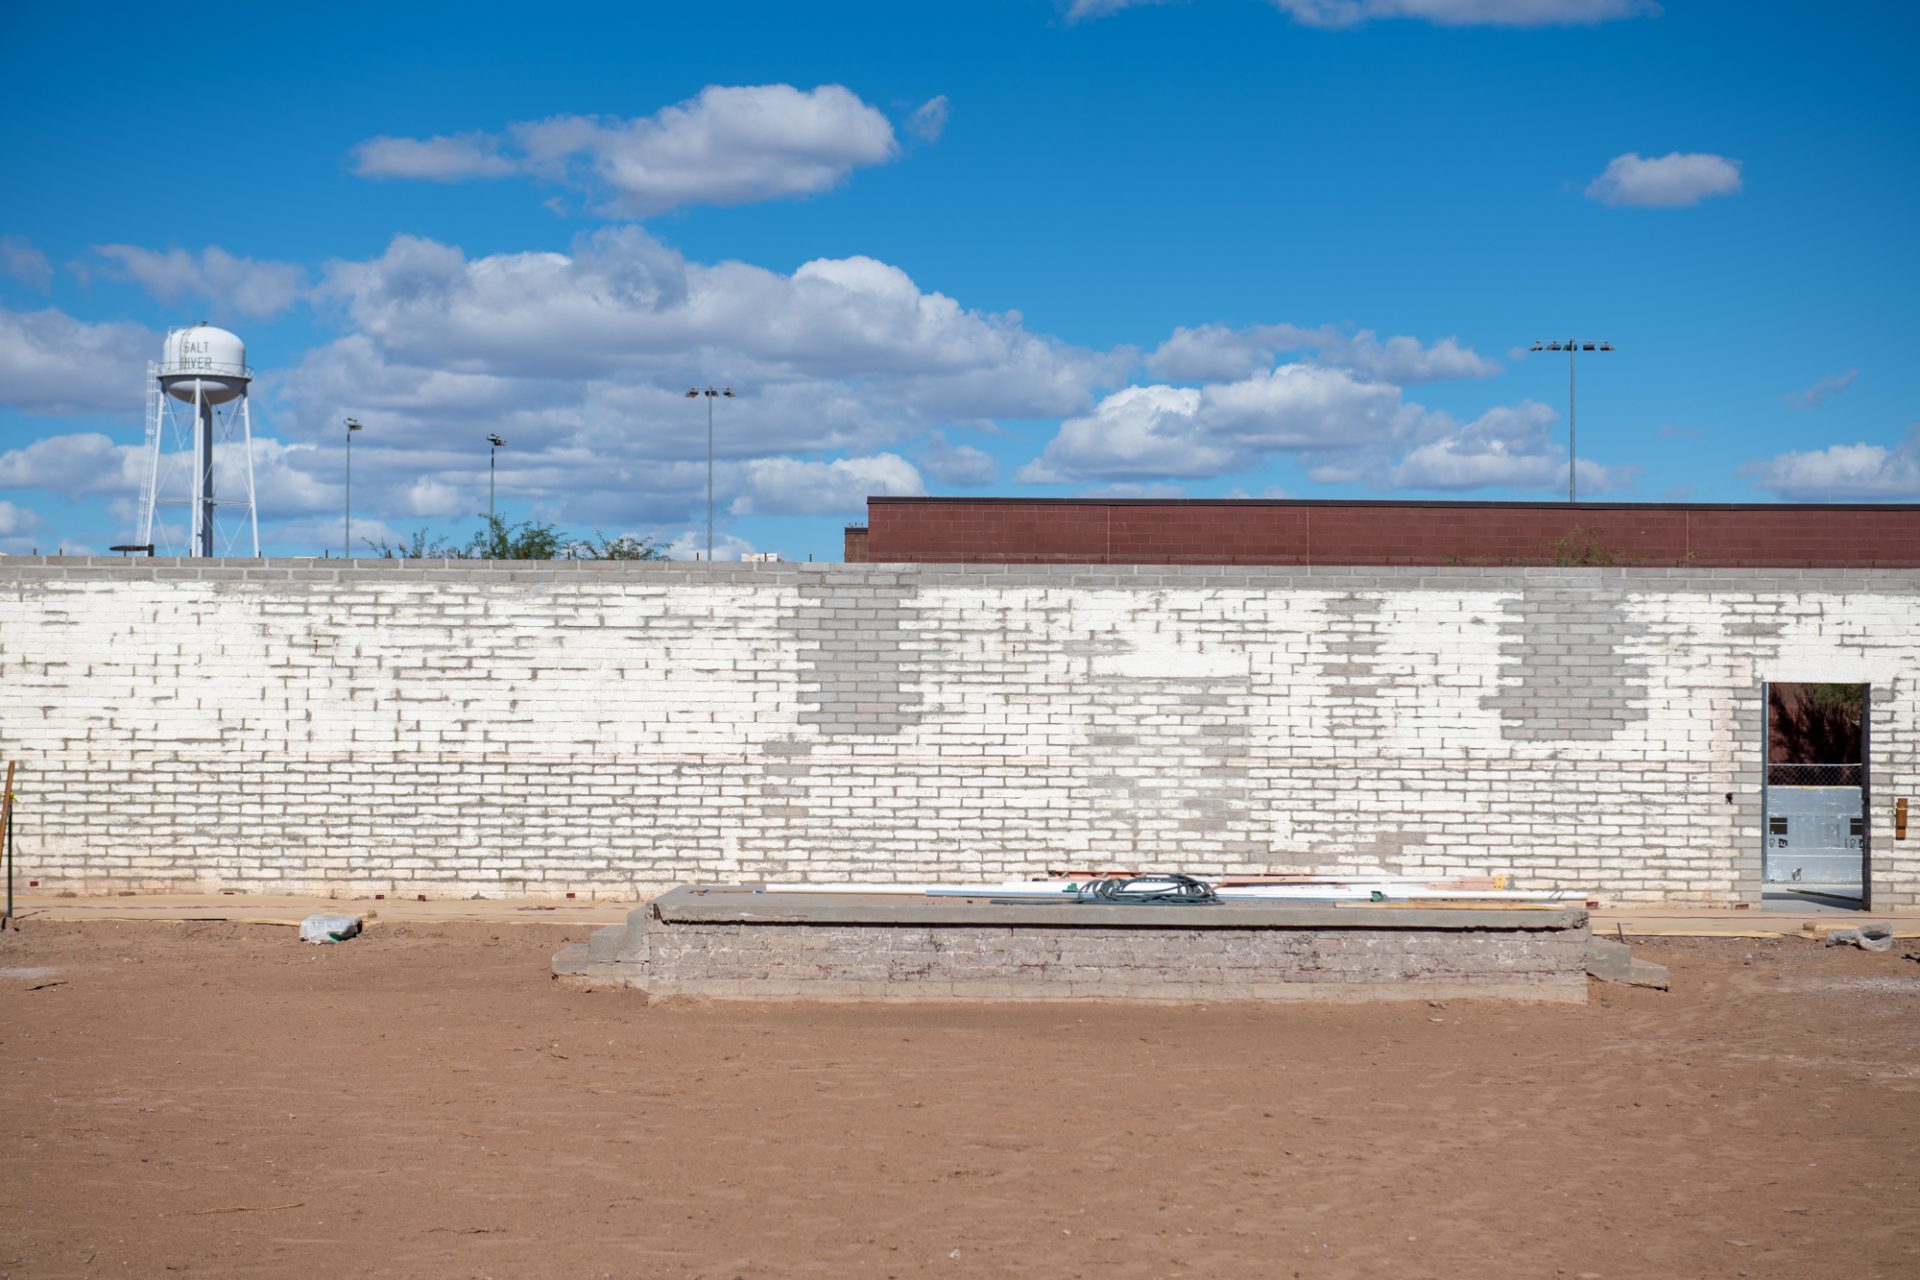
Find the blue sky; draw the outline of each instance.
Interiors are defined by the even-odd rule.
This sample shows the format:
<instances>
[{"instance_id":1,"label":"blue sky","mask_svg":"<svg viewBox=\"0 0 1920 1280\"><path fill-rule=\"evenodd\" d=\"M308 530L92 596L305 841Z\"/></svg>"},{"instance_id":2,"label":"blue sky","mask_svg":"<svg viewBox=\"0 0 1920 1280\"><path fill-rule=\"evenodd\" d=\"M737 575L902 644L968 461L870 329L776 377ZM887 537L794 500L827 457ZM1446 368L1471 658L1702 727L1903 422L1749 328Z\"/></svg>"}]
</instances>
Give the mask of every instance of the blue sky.
<instances>
[{"instance_id":1,"label":"blue sky","mask_svg":"<svg viewBox=\"0 0 1920 1280\"><path fill-rule=\"evenodd\" d=\"M638 533L690 555L705 542L705 416L687 386L719 382L717 487L719 549L832 559L867 493L1526 498L1565 497L1567 382L1565 358L1524 352L1533 338L1609 338L1619 349L1581 360L1581 495L1635 501L1920 500L1920 389L1907 318L1915 294L1919 9L1909 4L1639 3L1634 0L973 0L957 3L466 6L196 6L189 24L151 9L14 8L0 63L0 550L103 549L134 534L146 373L168 326L208 319L244 336L251 361L262 540L269 552L340 554L345 416L367 424L354 446L355 538L470 532L486 502L488 432L501 433L500 507L581 533Z\"/></svg>"}]
</instances>

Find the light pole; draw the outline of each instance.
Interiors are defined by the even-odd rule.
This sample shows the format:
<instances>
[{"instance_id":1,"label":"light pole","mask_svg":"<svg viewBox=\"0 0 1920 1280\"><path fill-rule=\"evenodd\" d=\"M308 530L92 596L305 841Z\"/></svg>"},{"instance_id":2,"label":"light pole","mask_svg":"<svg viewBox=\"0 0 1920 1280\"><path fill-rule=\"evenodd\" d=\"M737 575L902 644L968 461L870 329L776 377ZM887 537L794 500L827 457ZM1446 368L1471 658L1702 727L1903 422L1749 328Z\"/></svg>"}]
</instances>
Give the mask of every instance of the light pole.
<instances>
[{"instance_id":1,"label":"light pole","mask_svg":"<svg viewBox=\"0 0 1920 1280\"><path fill-rule=\"evenodd\" d=\"M496 467L495 460L498 448L505 446L506 442L497 434L490 434L486 437L490 445L489 460L489 509L488 514L489 524L488 537L490 541L494 538L495 506L495 487Z\"/></svg>"},{"instance_id":2,"label":"light pole","mask_svg":"<svg viewBox=\"0 0 1920 1280\"><path fill-rule=\"evenodd\" d=\"M730 388L722 389L708 387L690 389L686 394L686 398L707 397L708 437L706 558L710 563L713 558L714 468L714 428L713 407L714 399L720 397L735 398Z\"/></svg>"},{"instance_id":3,"label":"light pole","mask_svg":"<svg viewBox=\"0 0 1920 1280\"><path fill-rule=\"evenodd\" d=\"M1614 345L1607 341L1567 340L1545 342L1535 341L1528 350L1532 352L1565 350L1569 357L1569 503L1576 502L1575 471L1576 464L1575 409L1575 363L1578 351L1611 352L1615 350Z\"/></svg>"},{"instance_id":4,"label":"light pole","mask_svg":"<svg viewBox=\"0 0 1920 1280\"><path fill-rule=\"evenodd\" d=\"M344 541L343 556L351 560L351 450L354 434L362 430L362 424L352 418L347 418L345 422L346 434L346 475L344 525L343 536Z\"/></svg>"}]
</instances>

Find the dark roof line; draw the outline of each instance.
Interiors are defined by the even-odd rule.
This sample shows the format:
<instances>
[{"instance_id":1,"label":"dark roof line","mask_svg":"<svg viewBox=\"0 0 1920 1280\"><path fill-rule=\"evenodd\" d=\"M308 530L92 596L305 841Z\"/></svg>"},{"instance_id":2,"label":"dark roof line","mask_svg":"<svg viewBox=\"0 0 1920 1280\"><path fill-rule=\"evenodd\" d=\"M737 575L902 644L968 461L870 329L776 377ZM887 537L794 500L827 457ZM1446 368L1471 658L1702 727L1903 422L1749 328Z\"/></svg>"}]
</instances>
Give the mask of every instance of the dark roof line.
<instances>
[{"instance_id":1,"label":"dark roof line","mask_svg":"<svg viewBox=\"0 0 1920 1280\"><path fill-rule=\"evenodd\" d=\"M1181 507L1343 507L1608 511L1803 511L1807 512L1854 511L1897 512L1920 511L1920 503L1726 503L1505 501L1389 499L1250 499L994 497L964 496L912 497L868 496L867 505L899 504Z\"/></svg>"}]
</instances>

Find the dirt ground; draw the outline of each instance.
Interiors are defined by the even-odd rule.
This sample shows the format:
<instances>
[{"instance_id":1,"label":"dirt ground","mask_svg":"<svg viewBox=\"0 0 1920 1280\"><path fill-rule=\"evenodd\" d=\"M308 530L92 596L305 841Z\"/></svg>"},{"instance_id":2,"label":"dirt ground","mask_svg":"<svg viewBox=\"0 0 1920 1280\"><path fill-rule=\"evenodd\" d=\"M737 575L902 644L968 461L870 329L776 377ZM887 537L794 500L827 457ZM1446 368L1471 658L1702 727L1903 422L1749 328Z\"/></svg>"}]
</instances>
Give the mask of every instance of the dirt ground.
<instances>
[{"instance_id":1,"label":"dirt ground","mask_svg":"<svg viewBox=\"0 0 1920 1280\"><path fill-rule=\"evenodd\" d=\"M118 1275L689 1276L1809 1277L1920 1276L1920 964L1911 959L1786 940L1658 941L1639 951L1673 966L1673 993L1595 986L1586 1008L1468 1003L1325 1007L647 1005L634 994L568 992L547 979L549 954L582 931L532 926L386 925L338 947L302 946L287 927L34 923L0 942L0 1274L17 1277Z\"/></svg>"}]
</instances>

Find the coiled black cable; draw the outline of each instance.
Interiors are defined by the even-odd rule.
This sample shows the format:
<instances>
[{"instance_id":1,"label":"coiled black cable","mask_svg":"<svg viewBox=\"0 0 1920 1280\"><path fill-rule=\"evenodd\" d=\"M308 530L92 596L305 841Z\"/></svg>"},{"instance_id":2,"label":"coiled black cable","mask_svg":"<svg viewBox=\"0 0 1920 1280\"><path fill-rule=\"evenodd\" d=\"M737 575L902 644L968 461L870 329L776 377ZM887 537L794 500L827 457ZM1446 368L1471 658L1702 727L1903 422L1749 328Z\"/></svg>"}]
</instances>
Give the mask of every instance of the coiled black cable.
<instances>
[{"instance_id":1,"label":"coiled black cable","mask_svg":"<svg viewBox=\"0 0 1920 1280\"><path fill-rule=\"evenodd\" d=\"M1077 894L1077 901L1127 905L1204 905L1219 901L1212 886L1194 877L1175 872L1131 877L1117 877L1093 881L1081 887Z\"/></svg>"}]
</instances>

